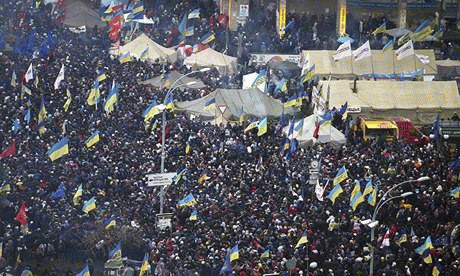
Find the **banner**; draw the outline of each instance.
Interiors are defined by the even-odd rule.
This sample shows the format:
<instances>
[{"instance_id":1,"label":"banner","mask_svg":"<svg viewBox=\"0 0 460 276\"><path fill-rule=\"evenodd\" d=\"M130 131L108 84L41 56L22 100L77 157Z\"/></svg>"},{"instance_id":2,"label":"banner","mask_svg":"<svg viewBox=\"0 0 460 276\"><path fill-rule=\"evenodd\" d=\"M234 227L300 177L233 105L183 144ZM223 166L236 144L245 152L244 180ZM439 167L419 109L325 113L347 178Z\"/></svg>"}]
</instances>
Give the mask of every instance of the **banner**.
<instances>
[{"instance_id":1,"label":"banner","mask_svg":"<svg viewBox=\"0 0 460 276\"><path fill-rule=\"evenodd\" d=\"M346 32L346 24L347 8L345 7L341 7L339 13L339 36L343 36Z\"/></svg>"},{"instance_id":2,"label":"banner","mask_svg":"<svg viewBox=\"0 0 460 276\"><path fill-rule=\"evenodd\" d=\"M404 58L415 54L413 45L412 40L410 40L402 46L397 50L395 52L395 57L398 61Z\"/></svg>"},{"instance_id":3,"label":"banner","mask_svg":"<svg viewBox=\"0 0 460 276\"><path fill-rule=\"evenodd\" d=\"M372 56L371 55L371 50L370 45L368 40L366 43L365 43L353 52L353 56L355 61L358 61L364 58Z\"/></svg>"},{"instance_id":4,"label":"banner","mask_svg":"<svg viewBox=\"0 0 460 276\"><path fill-rule=\"evenodd\" d=\"M279 8L278 25L278 33L280 38L282 38L283 37L285 33L286 21L286 0L280 0Z\"/></svg>"}]
</instances>

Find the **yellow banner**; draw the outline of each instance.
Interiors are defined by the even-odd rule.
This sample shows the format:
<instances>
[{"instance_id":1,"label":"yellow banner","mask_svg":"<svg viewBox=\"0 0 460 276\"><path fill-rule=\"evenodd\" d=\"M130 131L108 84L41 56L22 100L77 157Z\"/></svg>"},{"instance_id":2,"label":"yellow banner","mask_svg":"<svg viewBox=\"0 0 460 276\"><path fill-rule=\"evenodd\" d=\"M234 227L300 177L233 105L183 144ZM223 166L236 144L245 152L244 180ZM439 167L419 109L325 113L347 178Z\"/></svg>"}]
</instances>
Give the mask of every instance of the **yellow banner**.
<instances>
[{"instance_id":1,"label":"yellow banner","mask_svg":"<svg viewBox=\"0 0 460 276\"><path fill-rule=\"evenodd\" d=\"M279 11L278 25L279 29L278 30L280 38L282 38L283 37L285 33L286 21L286 0L280 0Z\"/></svg>"},{"instance_id":2,"label":"yellow banner","mask_svg":"<svg viewBox=\"0 0 460 276\"><path fill-rule=\"evenodd\" d=\"M346 23L347 11L346 7L341 7L339 13L339 35L341 36L345 34L346 32Z\"/></svg>"}]
</instances>

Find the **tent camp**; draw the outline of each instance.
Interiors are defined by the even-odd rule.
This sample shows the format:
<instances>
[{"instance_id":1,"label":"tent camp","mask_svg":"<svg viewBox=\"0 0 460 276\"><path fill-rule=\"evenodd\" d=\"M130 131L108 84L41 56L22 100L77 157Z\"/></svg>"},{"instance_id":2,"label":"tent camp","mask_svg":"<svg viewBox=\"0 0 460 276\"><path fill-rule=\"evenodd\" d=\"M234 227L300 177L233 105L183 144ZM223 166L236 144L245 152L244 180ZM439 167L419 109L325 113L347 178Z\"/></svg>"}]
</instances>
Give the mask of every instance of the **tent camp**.
<instances>
[{"instance_id":1,"label":"tent camp","mask_svg":"<svg viewBox=\"0 0 460 276\"><path fill-rule=\"evenodd\" d=\"M218 117L223 117L224 120L229 121L239 120L242 115L250 117L252 116L260 118L266 116L279 117L283 112L286 114L293 114L296 110L292 107L285 108L282 102L271 97L255 88L251 88L249 89L219 89L206 96L193 101L180 102L176 103L176 109L179 111L184 111L207 120L212 120ZM211 106L208 104L215 99L215 105Z\"/></svg>"},{"instance_id":2,"label":"tent camp","mask_svg":"<svg viewBox=\"0 0 460 276\"><path fill-rule=\"evenodd\" d=\"M214 50L210 48L205 49L205 50L195 53L188 57L184 60L184 64L189 65L196 68L207 67L216 67L221 73L226 74L232 74L236 72L237 64L237 58L229 56Z\"/></svg>"},{"instance_id":3,"label":"tent camp","mask_svg":"<svg viewBox=\"0 0 460 276\"><path fill-rule=\"evenodd\" d=\"M199 89L207 87L200 79L192 78L184 75L177 71L171 71L165 75L161 75L148 80L143 81L139 84L151 85L158 88L165 87L169 87L175 83L175 87L187 88L194 89Z\"/></svg>"},{"instance_id":4,"label":"tent camp","mask_svg":"<svg viewBox=\"0 0 460 276\"><path fill-rule=\"evenodd\" d=\"M352 61L350 56L335 62L332 57L335 53L335 51L323 50L310 50L302 52L302 61L305 61L309 57L311 63L315 65L315 71L318 76L322 76L331 75L338 78L342 77L346 77L354 74L358 75L371 74L371 73L380 74L406 73L413 72L417 69L424 69L424 75L436 75L435 56L433 49L427 49L415 50L415 53L419 55L428 56L430 63L424 64L415 56L411 56L398 61L394 57L394 50L389 50L385 51L372 49L372 56L358 61Z\"/></svg>"},{"instance_id":5,"label":"tent camp","mask_svg":"<svg viewBox=\"0 0 460 276\"><path fill-rule=\"evenodd\" d=\"M137 58L141 58L141 55L143 60L148 60L152 62L159 61L161 62L166 60L172 62L176 61L176 53L174 50L166 48L158 44L152 40L145 34L142 34L130 42L120 47L119 55L122 55L128 52L132 56Z\"/></svg>"},{"instance_id":6,"label":"tent camp","mask_svg":"<svg viewBox=\"0 0 460 276\"><path fill-rule=\"evenodd\" d=\"M330 90L329 108L335 107L340 108L346 101L348 105L349 112L355 112L362 117L370 119L390 119L402 117L410 119L417 125L425 125L433 123L439 112L442 118L448 118L452 117L454 113L460 113L460 98L457 85L455 81L394 81L387 80L379 81L356 81L356 93L353 92L354 82L350 80L338 80L329 82ZM319 84L324 86L321 91L323 98L326 98L327 85L327 81L323 81Z\"/></svg>"},{"instance_id":7,"label":"tent camp","mask_svg":"<svg viewBox=\"0 0 460 276\"><path fill-rule=\"evenodd\" d=\"M66 1L65 12L65 16L64 25L72 27L78 27L85 26L88 28L92 28L96 26L103 28L107 25L100 18L98 12L94 10L89 7L83 2L79 0L70 0Z\"/></svg>"},{"instance_id":8,"label":"tent camp","mask_svg":"<svg viewBox=\"0 0 460 276\"><path fill-rule=\"evenodd\" d=\"M300 145L310 145L316 143L326 143L330 144L334 147L337 148L346 143L346 139L343 133L342 133L334 127L330 125L320 125L317 138L313 137L316 127L316 122L321 121L318 115L313 114L303 119L303 126L301 130L296 131L292 134L294 138L298 140ZM283 133L288 137L290 127L289 125L283 129ZM300 122L299 120L296 124Z\"/></svg>"}]
</instances>

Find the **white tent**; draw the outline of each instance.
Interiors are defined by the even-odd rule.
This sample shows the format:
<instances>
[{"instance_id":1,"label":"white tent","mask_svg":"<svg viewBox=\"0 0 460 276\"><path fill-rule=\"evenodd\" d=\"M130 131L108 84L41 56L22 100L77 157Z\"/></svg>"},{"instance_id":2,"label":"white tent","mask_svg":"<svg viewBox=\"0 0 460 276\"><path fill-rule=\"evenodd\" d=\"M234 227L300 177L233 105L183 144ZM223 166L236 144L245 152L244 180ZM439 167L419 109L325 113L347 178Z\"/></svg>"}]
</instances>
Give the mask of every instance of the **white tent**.
<instances>
[{"instance_id":1,"label":"white tent","mask_svg":"<svg viewBox=\"0 0 460 276\"><path fill-rule=\"evenodd\" d=\"M282 102L271 97L255 88L251 88L249 89L218 89L204 97L192 101L180 102L176 103L176 110L183 111L210 120L220 117L228 121L238 120L242 115L247 116L251 116L261 118L266 116L279 117L283 112L286 114L294 114L296 110L292 107L285 108ZM206 108L207 103L214 98L215 100L215 108Z\"/></svg>"},{"instance_id":2,"label":"white tent","mask_svg":"<svg viewBox=\"0 0 460 276\"><path fill-rule=\"evenodd\" d=\"M196 89L201 89L207 86L199 79L185 76L177 71L171 71L165 75L161 75L148 80L140 82L142 84L151 85L158 88L165 87L169 87L177 81L175 87L187 88Z\"/></svg>"},{"instance_id":3,"label":"white tent","mask_svg":"<svg viewBox=\"0 0 460 276\"><path fill-rule=\"evenodd\" d=\"M184 64L189 65L193 67L216 67L222 73L232 74L236 72L237 64L237 58L226 55L222 53L216 51L211 48L204 49L206 50L195 53L188 57L184 60Z\"/></svg>"},{"instance_id":4,"label":"white tent","mask_svg":"<svg viewBox=\"0 0 460 276\"><path fill-rule=\"evenodd\" d=\"M100 18L98 12L90 8L86 4L79 0L70 0L66 1L65 12L65 16L64 25L72 27L78 27L85 26L88 28L93 28L95 25L101 28L105 27L107 25Z\"/></svg>"},{"instance_id":5,"label":"white tent","mask_svg":"<svg viewBox=\"0 0 460 276\"><path fill-rule=\"evenodd\" d=\"M316 122L321 121L318 115L313 114L303 119L303 127L299 131L294 131L292 138L296 138L301 146L304 145L310 145L316 143L328 143L337 148L346 143L346 139L344 135L338 130L334 127L330 125L320 125L318 133L318 138L314 138L313 135L316 128ZM283 129L283 133L288 137L290 127L289 125ZM300 122L301 121L297 121L296 124Z\"/></svg>"},{"instance_id":6,"label":"white tent","mask_svg":"<svg viewBox=\"0 0 460 276\"><path fill-rule=\"evenodd\" d=\"M130 42L121 47L120 48L119 55L124 55L127 51L132 57L140 58L145 52L143 59L153 62L157 61L161 62L165 61L174 62L176 59L176 53L174 50L166 48L158 44L152 40L145 34L142 34ZM146 49L148 49L146 53Z\"/></svg>"},{"instance_id":7,"label":"white tent","mask_svg":"<svg viewBox=\"0 0 460 276\"><path fill-rule=\"evenodd\" d=\"M340 108L346 101L350 110L353 110L362 116L369 119L392 119L402 117L410 119L417 125L432 124L439 112L442 118L448 118L452 117L454 113L460 113L460 97L456 81L392 81L388 80L380 81L356 81L356 94L351 90L354 86L353 81L347 80L329 81L330 91L329 108L335 107ZM322 94L326 94L328 82L324 81L319 83L323 85ZM322 95L324 99L328 96Z\"/></svg>"}]
</instances>

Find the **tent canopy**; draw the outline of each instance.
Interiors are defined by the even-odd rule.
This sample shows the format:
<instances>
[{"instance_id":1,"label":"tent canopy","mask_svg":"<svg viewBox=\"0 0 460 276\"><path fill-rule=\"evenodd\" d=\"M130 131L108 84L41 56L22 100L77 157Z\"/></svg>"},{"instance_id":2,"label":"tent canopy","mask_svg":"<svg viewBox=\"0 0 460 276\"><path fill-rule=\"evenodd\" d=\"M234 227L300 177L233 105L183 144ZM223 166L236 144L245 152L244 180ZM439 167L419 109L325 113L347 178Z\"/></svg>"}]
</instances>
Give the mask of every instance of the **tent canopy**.
<instances>
[{"instance_id":1,"label":"tent canopy","mask_svg":"<svg viewBox=\"0 0 460 276\"><path fill-rule=\"evenodd\" d=\"M220 72L228 74L232 74L236 72L237 64L237 58L229 56L214 50L210 48L205 49L205 50L195 53L188 57L184 60L184 64L189 65L193 67L216 67Z\"/></svg>"},{"instance_id":2,"label":"tent canopy","mask_svg":"<svg viewBox=\"0 0 460 276\"><path fill-rule=\"evenodd\" d=\"M101 20L97 11L93 10L80 0L70 0L66 1L64 25L72 27L76 27L85 26L89 28L94 28L92 27L96 26L103 28L107 25Z\"/></svg>"},{"instance_id":3,"label":"tent canopy","mask_svg":"<svg viewBox=\"0 0 460 276\"><path fill-rule=\"evenodd\" d=\"M293 134L293 138L296 138L299 142L300 145L310 145L316 143L328 143L337 148L346 143L346 139L344 135L337 129L330 125L321 125L318 132L318 138L314 138L313 134L316 128L316 123L322 119L317 115L314 114L302 119L303 125L302 129L294 132ZM283 133L288 137L290 126L288 125L283 129Z\"/></svg>"},{"instance_id":4,"label":"tent canopy","mask_svg":"<svg viewBox=\"0 0 460 276\"><path fill-rule=\"evenodd\" d=\"M176 53L174 50L166 48L158 44L152 40L145 34L142 34L130 42L126 44L120 48L120 55L124 55L128 51L132 57L133 56L140 59L146 49L148 49L146 53L143 58L152 62L159 61L161 62L164 61L174 62L176 59Z\"/></svg>"},{"instance_id":5,"label":"tent canopy","mask_svg":"<svg viewBox=\"0 0 460 276\"><path fill-rule=\"evenodd\" d=\"M435 58L434 50L432 49L415 50L415 54L427 56L429 57L430 63L426 64L422 64L416 56L411 56L398 61L394 57L394 50L389 50L385 51L372 49L372 56L358 61L351 61L350 57L345 58L336 62L333 60L332 56L336 51L322 50L314 50L302 51L302 60L305 61L308 55L312 64L315 64L315 71L317 75L328 75L341 76L355 74L359 75L372 73L379 74L405 73L409 72L413 72L417 69L424 69L424 74L429 75L436 75L436 66L434 66Z\"/></svg>"},{"instance_id":6,"label":"tent canopy","mask_svg":"<svg viewBox=\"0 0 460 276\"><path fill-rule=\"evenodd\" d=\"M294 114L296 110L292 107L285 108L282 102L271 97L255 88L251 88L249 89L219 89L204 97L192 101L180 102L176 103L176 109L180 111L191 113L204 118L211 119L222 116L226 121L236 120L243 115L261 118L266 116L279 117L283 112L286 114ZM215 100L216 108L206 108L206 104L214 98Z\"/></svg>"},{"instance_id":7,"label":"tent canopy","mask_svg":"<svg viewBox=\"0 0 460 276\"><path fill-rule=\"evenodd\" d=\"M347 101L349 109L358 110L360 116L370 119L391 119L401 117L408 118L418 125L424 125L431 124L435 119L438 113L441 112L441 118L448 118L452 117L454 113L460 113L460 98L457 85L455 81L394 81L387 80L381 81L357 81L356 84L357 93L352 93L353 81L347 80L329 81L330 89L330 108L334 107L339 108ZM321 92L326 99L327 82L323 81L323 88Z\"/></svg>"},{"instance_id":8,"label":"tent canopy","mask_svg":"<svg viewBox=\"0 0 460 276\"><path fill-rule=\"evenodd\" d=\"M177 87L187 88L194 89L201 89L207 87L200 79L188 77L188 76L184 77L184 75L177 71L171 71L165 75L161 75L145 81L140 82L140 84L144 84L151 85L158 88L163 87L168 87L177 81L175 85Z\"/></svg>"}]
</instances>

